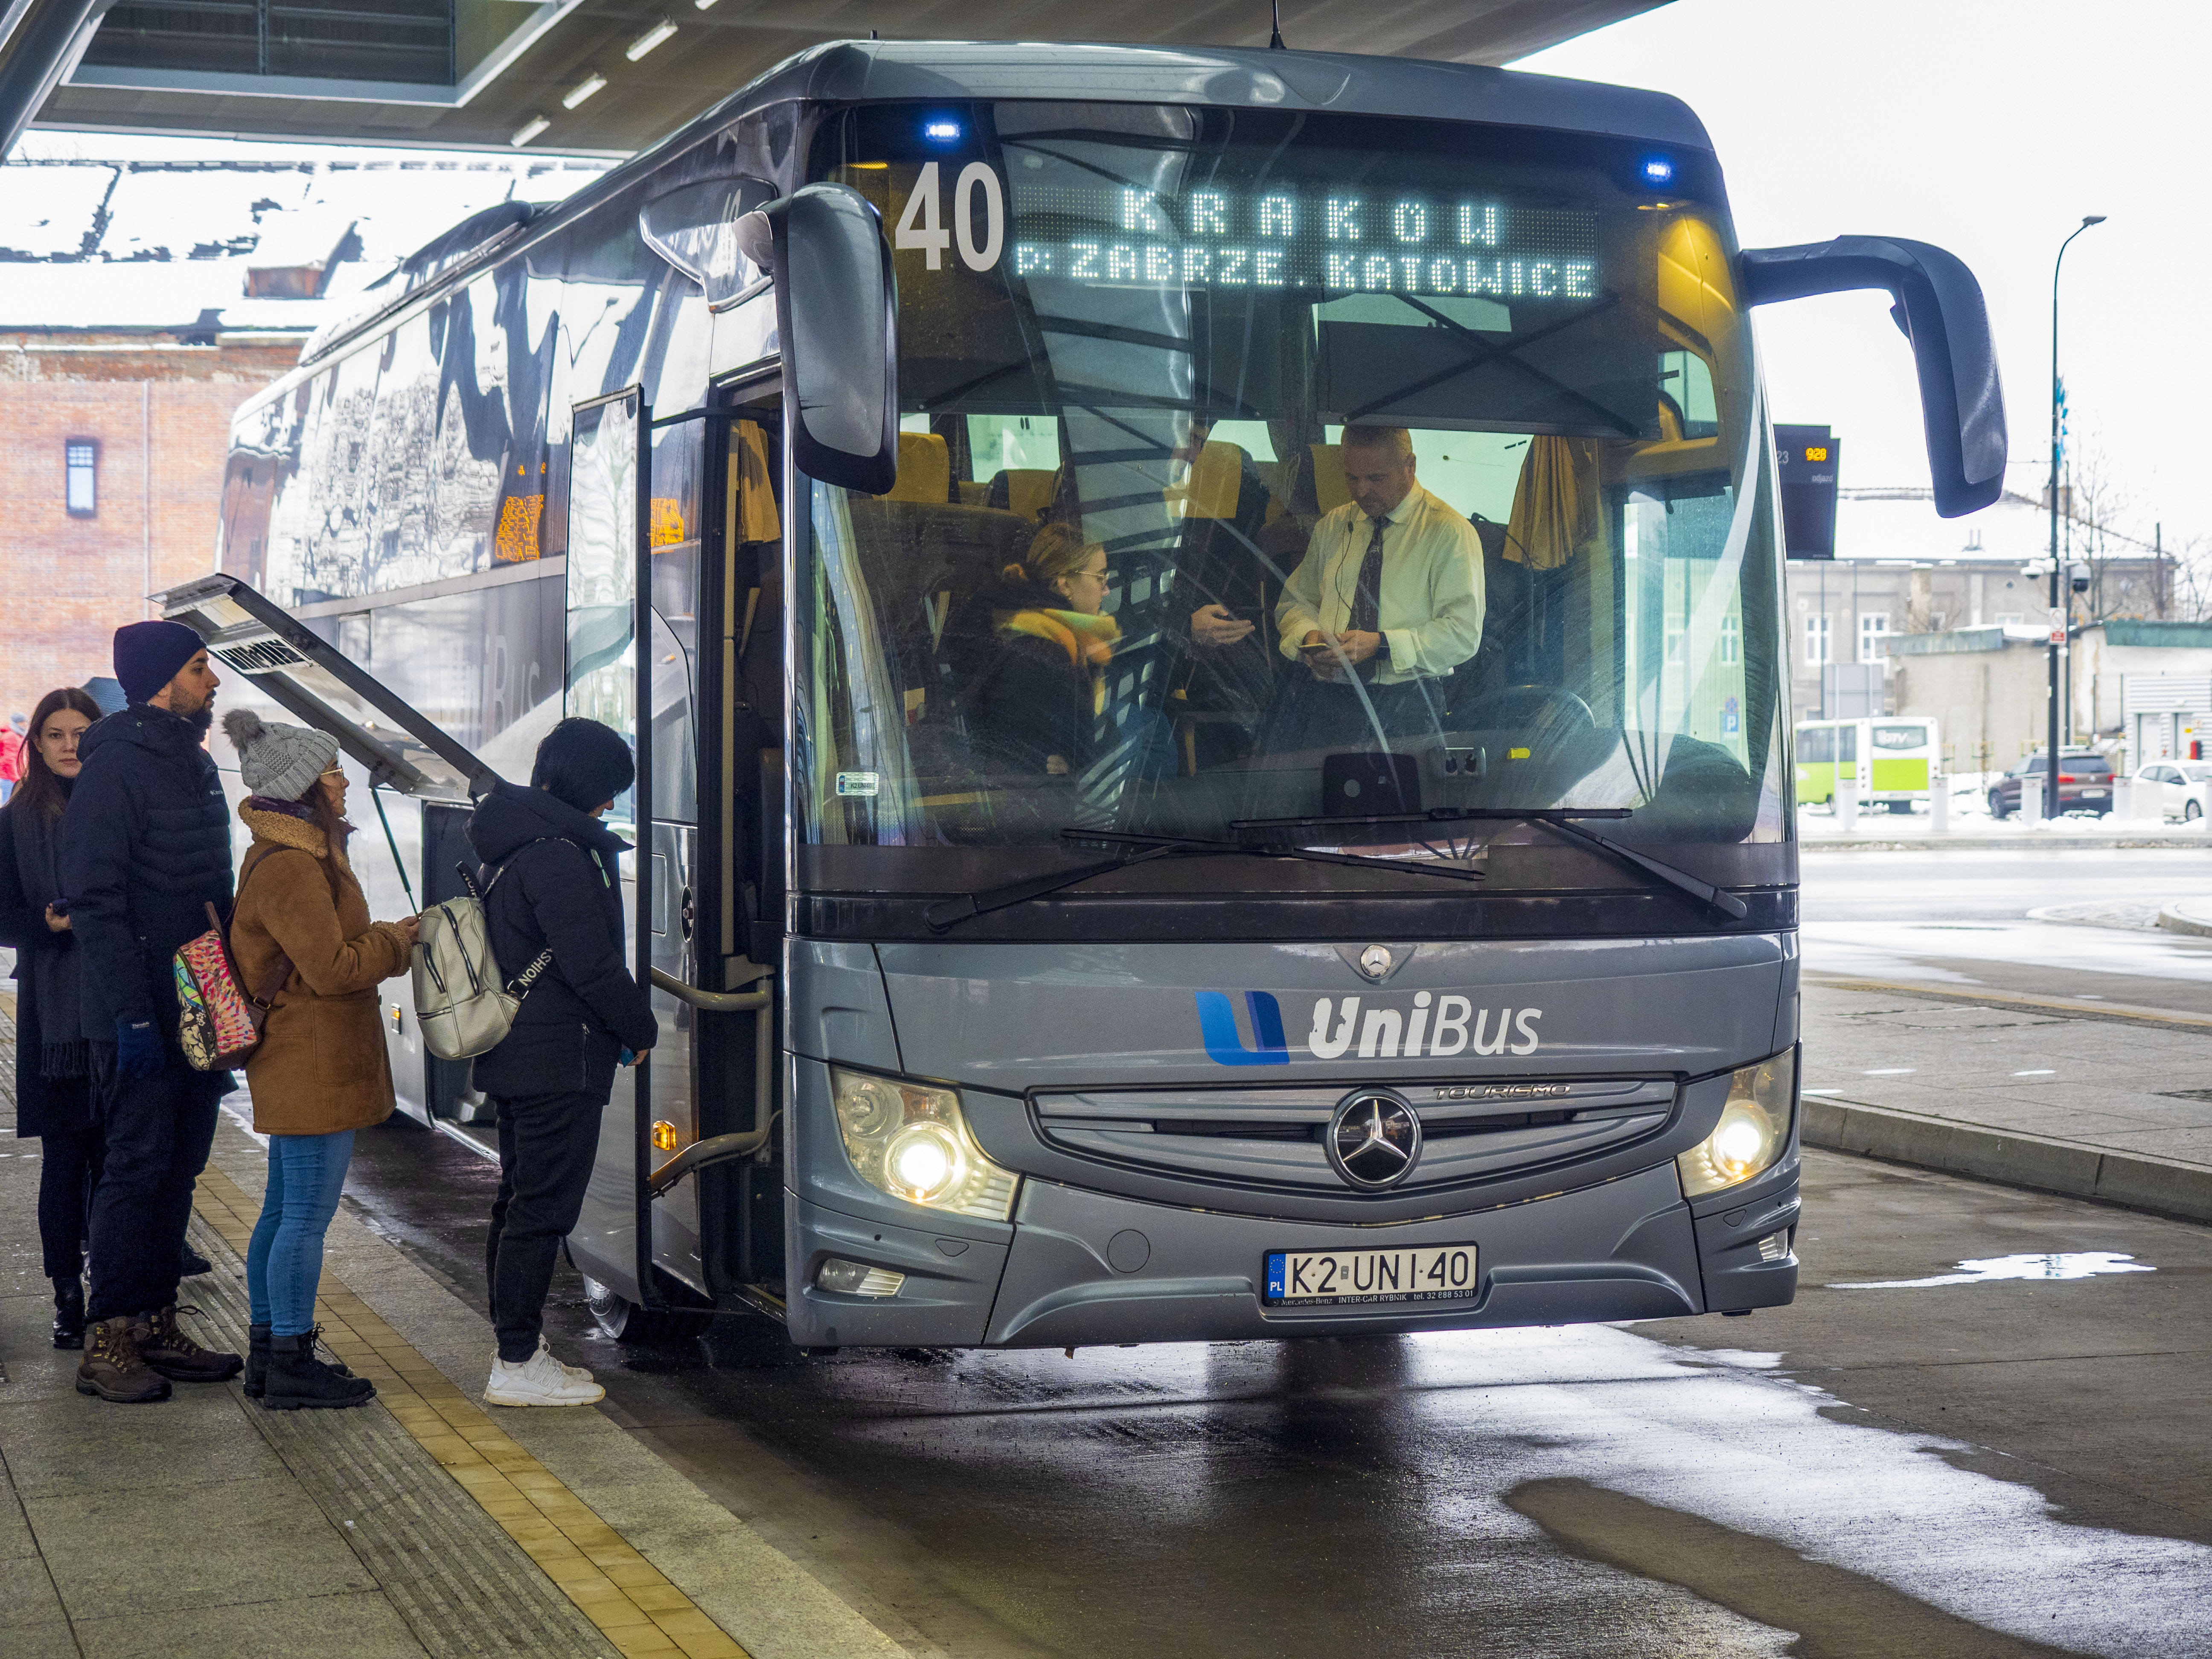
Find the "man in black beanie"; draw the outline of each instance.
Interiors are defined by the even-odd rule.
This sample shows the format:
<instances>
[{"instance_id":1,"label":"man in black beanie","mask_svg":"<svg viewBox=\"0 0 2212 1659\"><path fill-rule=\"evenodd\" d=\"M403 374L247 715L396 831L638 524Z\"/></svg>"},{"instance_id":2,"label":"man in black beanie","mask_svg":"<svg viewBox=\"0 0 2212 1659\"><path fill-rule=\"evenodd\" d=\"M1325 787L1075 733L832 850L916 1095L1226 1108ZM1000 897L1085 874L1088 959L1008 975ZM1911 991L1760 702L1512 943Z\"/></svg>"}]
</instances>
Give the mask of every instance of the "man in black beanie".
<instances>
[{"instance_id":1,"label":"man in black beanie","mask_svg":"<svg viewBox=\"0 0 2212 1659\"><path fill-rule=\"evenodd\" d=\"M494 957L509 975L529 982L508 1036L474 1061L473 1082L495 1105L501 1174L487 1245L487 1274L498 1346L484 1397L490 1405L553 1407L591 1404L605 1394L586 1370L561 1364L541 1336L543 1310L561 1242L577 1224L617 1068L635 1064L656 1042L658 1020L628 966L618 858L629 847L599 819L635 781L635 765L627 741L612 729L586 718L567 718L541 741L528 789L501 781L477 804L468 834L483 864L486 921Z\"/></svg>"},{"instance_id":2,"label":"man in black beanie","mask_svg":"<svg viewBox=\"0 0 2212 1659\"><path fill-rule=\"evenodd\" d=\"M220 683L198 635L180 623L149 620L116 631L113 666L130 704L88 729L79 744L82 769L60 829L61 878L82 959L83 1036L91 1042L96 1112L105 1139L105 1163L92 1200L88 1341L76 1385L81 1393L125 1404L167 1398L171 1380L221 1382L240 1369L239 1356L204 1351L178 1327L175 1302L193 1188L210 1153L220 1099L231 1085L228 1073L197 1073L182 1057L172 960L177 949L207 928L206 904L227 916L233 894L229 816L216 768L204 746Z\"/></svg>"}]
</instances>

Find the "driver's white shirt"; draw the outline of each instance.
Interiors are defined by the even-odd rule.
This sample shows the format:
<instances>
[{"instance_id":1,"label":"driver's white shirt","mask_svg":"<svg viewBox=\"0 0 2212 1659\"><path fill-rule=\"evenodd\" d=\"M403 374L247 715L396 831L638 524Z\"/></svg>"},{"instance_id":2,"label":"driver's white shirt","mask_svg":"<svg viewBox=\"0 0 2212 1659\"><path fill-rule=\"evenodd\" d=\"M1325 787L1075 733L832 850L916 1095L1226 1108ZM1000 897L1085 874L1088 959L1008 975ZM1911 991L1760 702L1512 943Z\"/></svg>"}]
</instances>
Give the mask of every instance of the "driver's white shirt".
<instances>
[{"instance_id":1,"label":"driver's white shirt","mask_svg":"<svg viewBox=\"0 0 2212 1659\"><path fill-rule=\"evenodd\" d=\"M1474 656L1480 644L1486 610L1482 551L1472 522L1418 483L1386 516L1378 615L1389 662L1373 676L1376 684L1444 676ZM1348 627L1358 580L1374 522L1354 503L1347 503L1322 516L1313 531L1305 556L1286 582L1274 616L1282 656L1300 660L1299 645L1310 630L1340 634Z\"/></svg>"}]
</instances>

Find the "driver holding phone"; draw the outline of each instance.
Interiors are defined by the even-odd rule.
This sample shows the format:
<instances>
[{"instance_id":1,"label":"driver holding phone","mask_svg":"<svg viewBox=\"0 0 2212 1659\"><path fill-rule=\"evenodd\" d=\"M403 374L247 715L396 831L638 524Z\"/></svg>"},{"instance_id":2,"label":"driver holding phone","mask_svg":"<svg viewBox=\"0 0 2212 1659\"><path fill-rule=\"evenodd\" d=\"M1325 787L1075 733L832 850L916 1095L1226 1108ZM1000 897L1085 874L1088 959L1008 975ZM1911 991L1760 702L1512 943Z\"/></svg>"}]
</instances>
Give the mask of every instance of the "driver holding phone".
<instances>
[{"instance_id":1,"label":"driver holding phone","mask_svg":"<svg viewBox=\"0 0 2212 1659\"><path fill-rule=\"evenodd\" d=\"M1372 738L1378 720L1389 736L1427 728L1440 708L1440 681L1476 654L1483 633L1485 597L1481 544L1469 519L1418 484L1410 433L1404 428L1353 425L1344 429L1340 453L1352 500L1320 518L1304 557L1287 581L1273 615L1281 656L1304 664L1288 714L1294 726L1288 745L1304 749Z\"/></svg>"}]
</instances>

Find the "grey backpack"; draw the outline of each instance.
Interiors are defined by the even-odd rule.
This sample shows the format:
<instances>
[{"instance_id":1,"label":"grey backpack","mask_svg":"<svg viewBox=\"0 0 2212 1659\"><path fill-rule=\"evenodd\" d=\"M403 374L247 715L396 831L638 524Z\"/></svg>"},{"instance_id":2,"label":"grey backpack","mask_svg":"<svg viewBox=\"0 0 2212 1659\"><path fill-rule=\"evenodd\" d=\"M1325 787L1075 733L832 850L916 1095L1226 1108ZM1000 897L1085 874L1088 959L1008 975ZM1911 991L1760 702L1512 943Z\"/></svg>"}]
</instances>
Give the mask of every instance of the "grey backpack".
<instances>
[{"instance_id":1,"label":"grey backpack","mask_svg":"<svg viewBox=\"0 0 2212 1659\"><path fill-rule=\"evenodd\" d=\"M554 955L548 947L510 984L506 981L489 945L486 907L491 891L506 871L504 864L481 891L465 865L459 867L469 895L441 902L424 910L411 970L416 1016L426 1045L433 1054L447 1060L467 1060L489 1051L509 1034L524 994L552 963Z\"/></svg>"}]
</instances>

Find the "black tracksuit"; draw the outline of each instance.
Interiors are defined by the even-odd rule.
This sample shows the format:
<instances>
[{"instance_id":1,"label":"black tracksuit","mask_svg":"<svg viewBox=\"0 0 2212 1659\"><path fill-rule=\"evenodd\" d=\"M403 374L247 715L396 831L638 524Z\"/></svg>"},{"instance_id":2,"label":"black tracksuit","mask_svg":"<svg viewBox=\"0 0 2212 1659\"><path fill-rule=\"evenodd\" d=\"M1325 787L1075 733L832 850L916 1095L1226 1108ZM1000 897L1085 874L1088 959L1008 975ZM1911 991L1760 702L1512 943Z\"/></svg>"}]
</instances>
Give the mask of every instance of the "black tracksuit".
<instances>
[{"instance_id":1,"label":"black tracksuit","mask_svg":"<svg viewBox=\"0 0 2212 1659\"><path fill-rule=\"evenodd\" d=\"M206 903L227 919L233 895L230 818L217 770L192 722L149 705L135 704L91 726L79 743L82 764L59 830L60 875L78 945L82 1034L91 1042L94 1109L105 1141L105 1162L92 1199L90 1321L155 1310L173 1302L193 1188L210 1149L220 1099L232 1084L228 1072L197 1073L184 1061L172 960L178 948L207 929ZM150 1079L122 1078L116 1066L118 1020L152 1023L163 1047L164 1066Z\"/></svg>"},{"instance_id":2,"label":"black tracksuit","mask_svg":"<svg viewBox=\"0 0 2212 1659\"><path fill-rule=\"evenodd\" d=\"M555 961L525 995L508 1036L474 1062L474 1081L496 1103L501 1175L487 1244L487 1274L501 1358L518 1364L534 1353L559 1242L577 1224L621 1048L643 1053L655 1043L659 1029L647 995L629 971L617 857L627 845L597 820L544 792L501 782L477 805L468 833L491 888L486 908L489 942L503 972L514 978L550 947Z\"/></svg>"}]
</instances>

